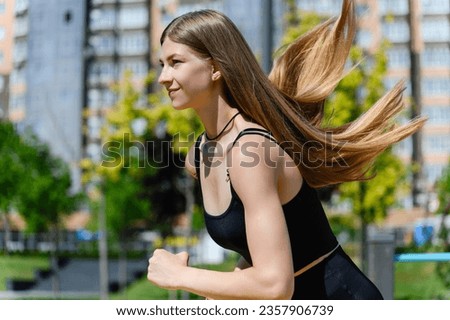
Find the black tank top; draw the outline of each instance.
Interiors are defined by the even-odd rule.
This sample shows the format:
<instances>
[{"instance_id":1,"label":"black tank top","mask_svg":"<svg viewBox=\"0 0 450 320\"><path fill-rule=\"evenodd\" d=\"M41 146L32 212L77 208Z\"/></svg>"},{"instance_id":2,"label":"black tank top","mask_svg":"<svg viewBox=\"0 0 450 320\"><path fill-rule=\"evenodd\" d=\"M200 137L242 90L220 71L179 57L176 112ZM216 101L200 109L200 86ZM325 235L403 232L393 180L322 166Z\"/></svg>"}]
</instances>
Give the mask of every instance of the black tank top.
<instances>
[{"instance_id":1,"label":"black tank top","mask_svg":"<svg viewBox=\"0 0 450 320\"><path fill-rule=\"evenodd\" d=\"M295 271L299 270L323 255L331 251L337 246L338 242L332 231L316 191L303 181L301 188L295 197L282 206L290 238L294 267ZM246 236L245 217L243 204L233 187L230 180L231 200L227 209L221 215L210 215L204 209L205 224L208 231L213 240L222 247L238 252L250 265L252 262L251 255L249 251ZM234 142L244 135L251 134L256 134L264 136L268 139L275 141L270 133L260 129L250 128L242 131L237 137ZM197 140L195 146L195 164L198 181L201 181L200 170L200 136ZM268 239L261 239L261 241L270 241L270 234L267 234Z\"/></svg>"}]
</instances>

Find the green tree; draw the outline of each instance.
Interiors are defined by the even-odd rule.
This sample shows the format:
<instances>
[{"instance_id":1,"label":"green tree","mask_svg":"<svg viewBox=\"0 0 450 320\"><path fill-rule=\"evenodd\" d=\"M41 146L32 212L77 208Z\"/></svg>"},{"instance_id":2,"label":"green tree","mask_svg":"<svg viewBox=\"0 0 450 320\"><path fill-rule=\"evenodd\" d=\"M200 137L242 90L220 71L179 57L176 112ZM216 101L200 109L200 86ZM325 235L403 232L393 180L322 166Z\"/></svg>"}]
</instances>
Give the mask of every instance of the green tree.
<instances>
[{"instance_id":1,"label":"green tree","mask_svg":"<svg viewBox=\"0 0 450 320\"><path fill-rule=\"evenodd\" d=\"M87 182L96 177L100 177L105 202L104 206L106 214L109 236L118 241L121 265L120 288L124 288L126 283L126 271L127 243L130 238L130 233L138 221L145 221L148 227L170 233L170 218L186 209L182 204L190 202L184 185L187 180L184 176L183 163L188 147L194 140L195 132L199 131L199 123L191 111L176 112L170 105L166 95L161 92L147 94L145 88L139 89L131 80L131 74L126 74L122 81L113 88L118 97L117 103L108 111L101 135L103 143L103 159L101 163L95 164L88 160L84 160L82 165L85 170L84 181ZM149 86L153 83L155 77L151 72L147 80ZM150 107L139 105L141 101L148 101Z\"/></svg>"},{"instance_id":2,"label":"green tree","mask_svg":"<svg viewBox=\"0 0 450 320\"><path fill-rule=\"evenodd\" d=\"M450 252L449 233L449 229L446 224L446 221L450 212L450 161L448 165L445 169L441 177L438 181L437 186L439 205L438 212L443 214L442 215L441 221L438 232L438 236L441 241L441 244L439 249L445 252ZM436 269L437 273L447 288L450 288L450 263L441 262L436 265Z\"/></svg>"},{"instance_id":3,"label":"green tree","mask_svg":"<svg viewBox=\"0 0 450 320\"><path fill-rule=\"evenodd\" d=\"M0 128L1 145L0 150L0 166L3 170L0 180L2 191L0 198L3 213L7 213L13 206L26 221L27 231L32 232L50 232L53 248L51 252L52 268L55 277L54 286L55 292L59 291L58 270L58 237L61 226L61 216L73 212L81 198L79 194L70 194L71 180L68 166L60 159L51 154L49 148L32 135L19 136L10 123L1 123Z\"/></svg>"},{"instance_id":4,"label":"green tree","mask_svg":"<svg viewBox=\"0 0 450 320\"><path fill-rule=\"evenodd\" d=\"M387 70L387 59L385 53L388 44L383 42L375 54L365 56L364 50L355 44L350 51L349 61L354 66L338 85L335 91L327 100L325 104L324 126L329 127L339 126L354 120L371 106L382 96L385 91L383 80ZM402 187L406 176L406 171L399 158L392 151L391 147L384 152L373 162L373 166L367 171L367 177L373 177L367 180L341 184L337 186L341 199L350 201L352 208L352 213L358 217L361 223L362 261L364 270L367 255L366 250L367 226L371 223L382 220L386 216L388 208L395 204L395 195L401 185ZM291 25L287 30L283 43L287 44L325 18L312 13L300 13L301 27Z\"/></svg>"},{"instance_id":5,"label":"green tree","mask_svg":"<svg viewBox=\"0 0 450 320\"><path fill-rule=\"evenodd\" d=\"M4 230L4 237L0 241L4 242L3 246L5 254L8 254L7 244L10 237L10 232L8 218L8 214L17 198L21 174L23 173L23 168L20 164L19 157L17 153L18 148L21 148L22 144L20 136L16 133L12 124L8 122L0 121L0 204L0 214L2 218Z\"/></svg>"}]
</instances>

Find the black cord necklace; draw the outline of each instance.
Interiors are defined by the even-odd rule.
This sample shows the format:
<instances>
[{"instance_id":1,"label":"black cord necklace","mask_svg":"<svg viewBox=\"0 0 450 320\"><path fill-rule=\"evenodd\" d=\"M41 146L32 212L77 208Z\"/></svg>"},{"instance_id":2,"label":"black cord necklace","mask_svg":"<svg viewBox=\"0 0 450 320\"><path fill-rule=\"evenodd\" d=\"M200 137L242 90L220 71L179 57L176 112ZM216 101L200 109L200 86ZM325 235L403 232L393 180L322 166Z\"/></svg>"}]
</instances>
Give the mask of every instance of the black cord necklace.
<instances>
[{"instance_id":1,"label":"black cord necklace","mask_svg":"<svg viewBox=\"0 0 450 320\"><path fill-rule=\"evenodd\" d=\"M215 140L221 136L224 132L226 129L232 122L240 113L241 112L237 112L236 114L231 117L231 118L226 124L223 128L216 136L211 138L207 135L206 130L205 132L205 136L207 140Z\"/></svg>"}]
</instances>

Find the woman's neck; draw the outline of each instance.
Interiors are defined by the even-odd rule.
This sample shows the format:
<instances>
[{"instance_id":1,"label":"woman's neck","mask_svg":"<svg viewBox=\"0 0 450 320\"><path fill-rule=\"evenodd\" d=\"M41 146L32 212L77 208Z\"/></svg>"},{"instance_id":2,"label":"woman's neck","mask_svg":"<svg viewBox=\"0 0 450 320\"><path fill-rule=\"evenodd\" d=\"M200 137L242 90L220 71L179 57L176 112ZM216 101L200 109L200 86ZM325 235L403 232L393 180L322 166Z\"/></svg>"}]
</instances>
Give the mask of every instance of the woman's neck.
<instances>
[{"instance_id":1,"label":"woman's neck","mask_svg":"<svg viewBox=\"0 0 450 320\"><path fill-rule=\"evenodd\" d=\"M224 135L233 127L231 122L229 123L230 119L239 111L237 109L232 107L219 97L217 104L204 108L200 110L196 110L198 115L204 126L206 133L207 137L215 137L220 134L220 136ZM222 129L225 129L223 133L221 134Z\"/></svg>"}]
</instances>

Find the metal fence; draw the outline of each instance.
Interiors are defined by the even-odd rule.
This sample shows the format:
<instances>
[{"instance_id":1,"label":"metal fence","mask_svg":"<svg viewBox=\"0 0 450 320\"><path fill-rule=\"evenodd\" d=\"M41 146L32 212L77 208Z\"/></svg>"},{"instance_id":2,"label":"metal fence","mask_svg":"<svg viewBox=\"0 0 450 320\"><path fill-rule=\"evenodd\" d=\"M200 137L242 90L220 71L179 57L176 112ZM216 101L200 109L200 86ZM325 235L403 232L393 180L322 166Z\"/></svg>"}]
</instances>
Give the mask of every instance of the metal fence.
<instances>
[{"instance_id":1,"label":"metal fence","mask_svg":"<svg viewBox=\"0 0 450 320\"><path fill-rule=\"evenodd\" d=\"M450 261L450 252L420 253L413 253L395 254L395 235L391 233L381 233L370 236L368 243L368 276L379 288L385 299L393 300L394 296L394 277L395 263L416 262L446 262Z\"/></svg>"}]
</instances>

